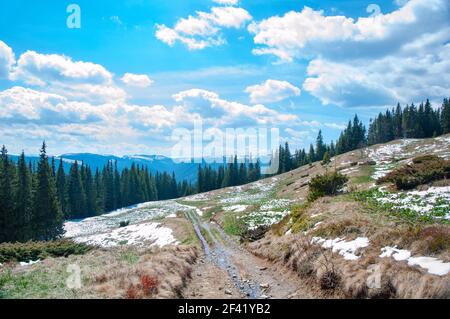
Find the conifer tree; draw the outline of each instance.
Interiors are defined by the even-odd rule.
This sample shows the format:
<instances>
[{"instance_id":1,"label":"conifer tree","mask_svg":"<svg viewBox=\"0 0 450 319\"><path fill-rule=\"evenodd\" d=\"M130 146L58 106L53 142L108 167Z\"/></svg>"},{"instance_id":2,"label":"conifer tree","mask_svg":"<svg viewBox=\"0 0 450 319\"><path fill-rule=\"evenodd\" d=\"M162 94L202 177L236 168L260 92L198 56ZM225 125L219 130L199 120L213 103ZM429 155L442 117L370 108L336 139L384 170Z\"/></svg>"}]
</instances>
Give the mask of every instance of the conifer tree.
<instances>
[{"instance_id":1,"label":"conifer tree","mask_svg":"<svg viewBox=\"0 0 450 319\"><path fill-rule=\"evenodd\" d=\"M12 164L9 159L7 150L4 145L1 150L0 161L0 242L14 240L14 233L15 219L14 212L13 189L13 179Z\"/></svg>"},{"instance_id":2,"label":"conifer tree","mask_svg":"<svg viewBox=\"0 0 450 319\"><path fill-rule=\"evenodd\" d=\"M25 242L33 238L31 220L32 222L32 185L30 173L26 161L24 152L22 152L19 158L17 166L18 166L17 175L17 185L14 199L15 205L15 219L16 219L14 231L16 235L14 239L21 242Z\"/></svg>"},{"instance_id":3,"label":"conifer tree","mask_svg":"<svg viewBox=\"0 0 450 319\"><path fill-rule=\"evenodd\" d=\"M63 233L63 216L59 207L56 192L55 182L52 176L51 168L49 164L46 152L46 145L44 141L41 150L37 170L36 190L35 193L33 207L33 217L32 224L34 231L34 239L39 240L49 240L59 238Z\"/></svg>"}]
</instances>

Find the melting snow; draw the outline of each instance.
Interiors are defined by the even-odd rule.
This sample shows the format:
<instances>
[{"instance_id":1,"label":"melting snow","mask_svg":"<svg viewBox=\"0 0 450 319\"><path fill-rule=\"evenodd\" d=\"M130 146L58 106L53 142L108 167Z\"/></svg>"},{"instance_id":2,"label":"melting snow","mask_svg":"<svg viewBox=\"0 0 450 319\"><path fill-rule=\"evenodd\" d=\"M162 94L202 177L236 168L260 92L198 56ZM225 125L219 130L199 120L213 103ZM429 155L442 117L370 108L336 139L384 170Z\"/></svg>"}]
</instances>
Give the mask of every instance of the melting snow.
<instances>
[{"instance_id":1,"label":"melting snow","mask_svg":"<svg viewBox=\"0 0 450 319\"><path fill-rule=\"evenodd\" d=\"M245 211L249 206L247 205L232 205L234 206L223 207L223 210L229 212L235 212L237 213Z\"/></svg>"},{"instance_id":2,"label":"melting snow","mask_svg":"<svg viewBox=\"0 0 450 319\"><path fill-rule=\"evenodd\" d=\"M193 202L198 201L204 201L209 199L208 195L205 193L200 193L202 194L198 194L187 197L184 198L184 200Z\"/></svg>"},{"instance_id":3,"label":"melting snow","mask_svg":"<svg viewBox=\"0 0 450 319\"><path fill-rule=\"evenodd\" d=\"M114 229L104 233L97 234L74 238L74 242L84 243L97 246L106 247L113 247L121 245L137 245L135 246L143 245L147 243L151 243L151 246L157 246L161 247L172 244L177 244L177 240L173 237L171 228L162 227L157 223L141 223L143 224L131 225L126 227Z\"/></svg>"},{"instance_id":4,"label":"melting snow","mask_svg":"<svg viewBox=\"0 0 450 319\"><path fill-rule=\"evenodd\" d=\"M24 262L20 262L20 266L30 266L36 264L40 262L39 258L38 260L34 261Z\"/></svg>"},{"instance_id":5,"label":"melting snow","mask_svg":"<svg viewBox=\"0 0 450 319\"><path fill-rule=\"evenodd\" d=\"M352 241L346 241L342 238L330 239L324 239L320 237L313 237L311 244L321 244L323 248L332 249L333 252L337 252L347 260L357 260L361 257L355 254L358 249L368 247L370 242L368 238L364 237L360 237Z\"/></svg>"},{"instance_id":6,"label":"melting snow","mask_svg":"<svg viewBox=\"0 0 450 319\"><path fill-rule=\"evenodd\" d=\"M396 260L399 261L407 260L407 259L411 257L411 253L407 250L402 250L398 249L395 247L386 247L382 248L382 253L380 256L381 258L392 257Z\"/></svg>"},{"instance_id":7,"label":"melting snow","mask_svg":"<svg viewBox=\"0 0 450 319\"><path fill-rule=\"evenodd\" d=\"M281 212L277 211L267 211L253 212L240 218L246 223L248 230L252 230L256 229L261 226L271 226L275 224L280 222L284 217L290 214L290 211L285 211Z\"/></svg>"},{"instance_id":8,"label":"melting snow","mask_svg":"<svg viewBox=\"0 0 450 319\"><path fill-rule=\"evenodd\" d=\"M422 268L427 269L428 273L436 275L443 276L450 272L450 263L445 263L437 258L429 257L411 257L411 252L407 250L400 250L395 247L391 247L387 246L387 247L382 248L382 254L379 256L382 258L392 257L398 261L408 261L408 266L414 266L416 265Z\"/></svg>"},{"instance_id":9,"label":"melting snow","mask_svg":"<svg viewBox=\"0 0 450 319\"><path fill-rule=\"evenodd\" d=\"M292 204L293 200L287 199L273 199L261 205L260 209L264 211L268 211L278 209L282 209L287 207Z\"/></svg>"},{"instance_id":10,"label":"melting snow","mask_svg":"<svg viewBox=\"0 0 450 319\"><path fill-rule=\"evenodd\" d=\"M450 185L445 187L432 187L424 191L413 191L394 193L389 193L380 188L382 194L380 197L376 197L376 200L382 203L388 203L393 204L396 209L409 209L418 213L425 214L439 210L446 211L446 214L442 217L446 219L450 219Z\"/></svg>"}]
</instances>

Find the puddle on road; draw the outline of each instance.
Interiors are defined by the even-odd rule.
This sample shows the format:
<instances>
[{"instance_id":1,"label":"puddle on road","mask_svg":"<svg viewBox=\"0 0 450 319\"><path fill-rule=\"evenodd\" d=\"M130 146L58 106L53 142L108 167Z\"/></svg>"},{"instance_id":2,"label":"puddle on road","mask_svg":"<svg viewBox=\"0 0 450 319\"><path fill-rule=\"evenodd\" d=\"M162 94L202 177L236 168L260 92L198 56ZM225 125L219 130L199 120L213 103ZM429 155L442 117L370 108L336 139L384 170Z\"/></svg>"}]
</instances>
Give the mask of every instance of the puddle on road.
<instances>
[{"instance_id":1,"label":"puddle on road","mask_svg":"<svg viewBox=\"0 0 450 319\"><path fill-rule=\"evenodd\" d=\"M209 225L200 221L198 217L195 213L186 213L186 217L192 222L195 231L202 245L207 261L213 263L223 270L227 271L228 274L237 288L250 299L260 299L261 293L259 286L259 283L241 280L240 273L238 269L230 260L229 254L222 245L212 234ZM201 231L201 227L206 231L211 239L214 243L213 247L210 246Z\"/></svg>"}]
</instances>

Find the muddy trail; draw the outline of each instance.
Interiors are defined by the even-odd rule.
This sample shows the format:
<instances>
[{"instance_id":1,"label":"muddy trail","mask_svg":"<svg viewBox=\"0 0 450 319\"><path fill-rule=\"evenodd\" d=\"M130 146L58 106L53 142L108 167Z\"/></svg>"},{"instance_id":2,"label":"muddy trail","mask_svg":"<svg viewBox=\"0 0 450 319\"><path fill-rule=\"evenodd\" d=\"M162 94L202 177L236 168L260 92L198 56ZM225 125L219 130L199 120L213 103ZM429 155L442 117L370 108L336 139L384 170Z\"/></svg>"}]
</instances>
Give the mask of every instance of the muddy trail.
<instances>
[{"instance_id":1,"label":"muddy trail","mask_svg":"<svg viewBox=\"0 0 450 319\"><path fill-rule=\"evenodd\" d=\"M252 255L232 239L216 224L202 221L196 213L187 211L186 216L191 222L202 245L204 254L194 270L191 282L182 295L188 299L197 298L206 299L215 298L224 299L231 298L264 299L308 298L308 292L301 286L297 277L287 269L281 268L271 263Z\"/></svg>"}]
</instances>

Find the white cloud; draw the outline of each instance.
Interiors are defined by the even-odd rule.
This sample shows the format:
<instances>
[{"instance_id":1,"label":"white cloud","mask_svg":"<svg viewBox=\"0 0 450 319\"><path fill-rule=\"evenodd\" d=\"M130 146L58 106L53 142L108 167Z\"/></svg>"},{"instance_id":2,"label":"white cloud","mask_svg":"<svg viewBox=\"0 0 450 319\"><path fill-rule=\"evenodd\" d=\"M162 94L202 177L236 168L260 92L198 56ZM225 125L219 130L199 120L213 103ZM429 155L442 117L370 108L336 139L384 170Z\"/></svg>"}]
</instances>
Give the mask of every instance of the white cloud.
<instances>
[{"instance_id":1,"label":"white cloud","mask_svg":"<svg viewBox=\"0 0 450 319\"><path fill-rule=\"evenodd\" d=\"M128 86L138 87L140 88L144 88L148 87L152 85L154 81L150 79L147 75L142 75L129 73L125 73L121 80L124 83Z\"/></svg>"},{"instance_id":2,"label":"white cloud","mask_svg":"<svg viewBox=\"0 0 450 319\"><path fill-rule=\"evenodd\" d=\"M83 83L96 85L103 84L110 84L112 80L113 75L101 65L88 62L74 61L70 58L62 55L52 54L42 54L32 51L28 51L21 55L19 59L15 70L13 76L16 79L22 80L29 84L33 85L44 86L54 82L77 84Z\"/></svg>"},{"instance_id":3,"label":"white cloud","mask_svg":"<svg viewBox=\"0 0 450 319\"><path fill-rule=\"evenodd\" d=\"M369 17L361 17L356 20L343 16L325 16L323 11L316 11L306 6L301 12L290 11L283 16L275 16L250 25L248 30L254 34L254 42L262 47L255 49L255 54L273 54L286 61L296 58L308 58L320 55L327 58L348 59L383 56L400 50L404 45L425 34L432 33L444 28L449 29L448 18L449 3L445 0L412 0L400 8L390 13Z\"/></svg>"},{"instance_id":4,"label":"white cloud","mask_svg":"<svg viewBox=\"0 0 450 319\"><path fill-rule=\"evenodd\" d=\"M291 62L295 59L309 59L308 76L303 85L303 89L318 98L324 104L334 104L345 107L368 106L382 106L421 100L427 98L440 99L450 94L449 58L450 24L448 18L450 10L450 3L446 0L411 0L407 2L397 3L401 6L392 12L371 17L361 17L357 19L343 16L326 16L323 11L316 11L306 6L301 12L290 11L283 16L274 16L249 26L249 31L254 34L254 41L258 46L252 52L257 55L269 54L277 57L278 61Z\"/></svg>"},{"instance_id":5,"label":"white cloud","mask_svg":"<svg viewBox=\"0 0 450 319\"><path fill-rule=\"evenodd\" d=\"M126 93L115 85L113 79L113 74L101 65L89 62L78 61L74 61L69 57L63 55L53 54L42 54L32 51L27 51L19 57L11 75L11 79L17 81L22 81L29 85L44 88L49 92L58 94L73 99L94 103L101 103L117 101L124 101L126 98Z\"/></svg>"},{"instance_id":6,"label":"white cloud","mask_svg":"<svg viewBox=\"0 0 450 319\"><path fill-rule=\"evenodd\" d=\"M4 78L8 78L10 74L11 68L15 62L15 58L13 50L5 43L4 42L0 40L0 79Z\"/></svg>"},{"instance_id":7,"label":"white cloud","mask_svg":"<svg viewBox=\"0 0 450 319\"><path fill-rule=\"evenodd\" d=\"M212 0L216 3L223 5L237 5L239 2L239 0Z\"/></svg>"},{"instance_id":8,"label":"white cloud","mask_svg":"<svg viewBox=\"0 0 450 319\"><path fill-rule=\"evenodd\" d=\"M221 99L217 93L199 89L191 89L174 95L175 101L181 103L190 110L197 112L201 110L202 116L207 119L209 118L211 122L220 125L249 126L260 125L279 125L288 122L293 122L297 120L297 116L290 114L284 114L260 104L250 106L240 103Z\"/></svg>"},{"instance_id":9,"label":"white cloud","mask_svg":"<svg viewBox=\"0 0 450 319\"><path fill-rule=\"evenodd\" d=\"M190 16L179 20L172 29L164 25L157 24L157 30L155 34L156 38L172 47L178 41L187 46L191 50L198 50L213 46L218 46L226 43L220 32L222 28L233 28L237 29L242 27L246 22L252 19L251 15L244 9L240 8L226 6L228 7L213 7L210 12L197 11L195 16Z\"/></svg>"},{"instance_id":10,"label":"white cloud","mask_svg":"<svg viewBox=\"0 0 450 319\"><path fill-rule=\"evenodd\" d=\"M0 92L0 105L3 105L0 109L0 118L7 119L9 124L15 122L22 123L26 121L35 123L54 124L59 124L69 122L73 123L98 121L105 117L100 108L95 108L86 103L74 102L68 101L65 97L55 94L51 94L21 87L13 87L13 88Z\"/></svg>"},{"instance_id":11,"label":"white cloud","mask_svg":"<svg viewBox=\"0 0 450 319\"><path fill-rule=\"evenodd\" d=\"M250 98L252 103L265 103L278 102L290 97L297 96L301 95L301 90L287 81L281 81L269 79L263 83L258 85L251 86L246 88L245 92L250 94Z\"/></svg>"},{"instance_id":12,"label":"white cloud","mask_svg":"<svg viewBox=\"0 0 450 319\"><path fill-rule=\"evenodd\" d=\"M324 105L335 104L344 107L385 106L394 104L398 102L407 103L422 101L427 98L439 100L450 95L450 43L437 50L433 49L421 50L416 51L414 55L408 56L388 56L382 59L372 60L369 65L366 61L356 61L352 64L334 62L318 59L311 62L308 68L308 76L303 85L304 90L320 99Z\"/></svg>"}]
</instances>

